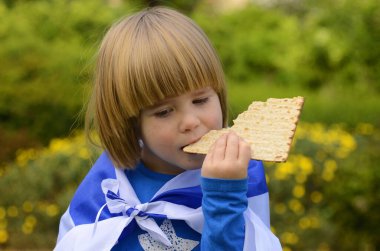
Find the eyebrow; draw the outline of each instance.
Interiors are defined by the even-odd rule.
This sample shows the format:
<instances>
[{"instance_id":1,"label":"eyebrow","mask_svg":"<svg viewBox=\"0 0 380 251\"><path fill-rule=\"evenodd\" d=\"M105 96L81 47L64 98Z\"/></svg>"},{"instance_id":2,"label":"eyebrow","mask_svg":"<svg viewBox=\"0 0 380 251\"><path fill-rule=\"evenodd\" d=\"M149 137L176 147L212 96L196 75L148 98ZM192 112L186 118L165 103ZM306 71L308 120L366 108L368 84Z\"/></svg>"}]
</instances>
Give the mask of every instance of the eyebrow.
<instances>
[{"instance_id":1,"label":"eyebrow","mask_svg":"<svg viewBox=\"0 0 380 251\"><path fill-rule=\"evenodd\" d=\"M171 100L175 99L176 98L181 95L175 95L177 96L169 97L168 97L164 99L159 101L152 105L145 108L143 109L153 109L159 106L161 106L171 102ZM197 96L205 94L213 89L210 87L205 87L200 89L199 89L189 92L192 92L191 96Z\"/></svg>"},{"instance_id":2,"label":"eyebrow","mask_svg":"<svg viewBox=\"0 0 380 251\"><path fill-rule=\"evenodd\" d=\"M193 94L196 95L201 95L206 93L210 91L211 91L211 87L206 87L204 88L200 88L202 89L195 90Z\"/></svg>"}]
</instances>

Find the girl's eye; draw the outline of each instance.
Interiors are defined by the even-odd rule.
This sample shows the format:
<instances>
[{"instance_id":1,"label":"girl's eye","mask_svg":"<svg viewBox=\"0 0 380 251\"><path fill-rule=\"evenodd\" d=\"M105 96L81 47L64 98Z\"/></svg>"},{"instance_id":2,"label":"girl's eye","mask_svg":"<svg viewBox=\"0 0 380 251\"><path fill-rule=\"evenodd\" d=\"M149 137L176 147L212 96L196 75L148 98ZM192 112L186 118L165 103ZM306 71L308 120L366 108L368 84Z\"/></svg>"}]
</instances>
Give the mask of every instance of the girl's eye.
<instances>
[{"instance_id":1,"label":"girl's eye","mask_svg":"<svg viewBox=\"0 0 380 251\"><path fill-rule=\"evenodd\" d=\"M163 118L168 116L172 110L173 109L167 108L169 109L166 109L159 111L153 114L157 117L162 118Z\"/></svg>"},{"instance_id":2,"label":"girl's eye","mask_svg":"<svg viewBox=\"0 0 380 251\"><path fill-rule=\"evenodd\" d=\"M208 102L209 98L207 96L206 98L202 98L193 100L193 104L203 104Z\"/></svg>"}]
</instances>

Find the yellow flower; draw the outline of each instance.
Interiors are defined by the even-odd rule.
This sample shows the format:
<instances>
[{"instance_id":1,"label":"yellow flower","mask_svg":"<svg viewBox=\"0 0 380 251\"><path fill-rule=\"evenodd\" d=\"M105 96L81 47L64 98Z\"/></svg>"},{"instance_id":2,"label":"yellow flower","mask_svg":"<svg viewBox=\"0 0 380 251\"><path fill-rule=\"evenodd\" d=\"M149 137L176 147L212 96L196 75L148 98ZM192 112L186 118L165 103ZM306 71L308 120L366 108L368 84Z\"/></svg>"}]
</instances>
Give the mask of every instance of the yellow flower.
<instances>
[{"instance_id":1,"label":"yellow flower","mask_svg":"<svg viewBox=\"0 0 380 251\"><path fill-rule=\"evenodd\" d=\"M350 153L356 149L357 143L352 135L345 131L343 125L337 124L327 128L322 124L318 123L314 124L309 124L305 123L307 124L302 124L296 129L300 131L299 135L304 138L316 144L321 145L321 149L315 155L315 159L319 161L323 161L327 154L335 154L336 157L341 158L346 158ZM372 129L371 125L364 125L358 126L357 130L363 132L372 133Z\"/></svg>"},{"instance_id":2,"label":"yellow flower","mask_svg":"<svg viewBox=\"0 0 380 251\"><path fill-rule=\"evenodd\" d=\"M307 124L303 123L300 123L298 126L296 131L295 132L294 139L296 140L305 138L307 134Z\"/></svg>"},{"instance_id":3,"label":"yellow flower","mask_svg":"<svg viewBox=\"0 0 380 251\"><path fill-rule=\"evenodd\" d=\"M308 137L311 141L317 143L317 144L321 144L326 141L325 132L325 126L319 123L315 123L317 124L313 124L311 128L309 128L308 133Z\"/></svg>"},{"instance_id":4,"label":"yellow flower","mask_svg":"<svg viewBox=\"0 0 380 251\"><path fill-rule=\"evenodd\" d=\"M284 232L280 237L280 238L283 243L290 244L294 244L298 243L299 239L299 238L295 233L291 232Z\"/></svg>"},{"instance_id":5,"label":"yellow flower","mask_svg":"<svg viewBox=\"0 0 380 251\"><path fill-rule=\"evenodd\" d=\"M295 178L297 183L302 184L306 182L307 178L307 177L303 172L302 174L301 172L297 174Z\"/></svg>"},{"instance_id":6,"label":"yellow flower","mask_svg":"<svg viewBox=\"0 0 380 251\"><path fill-rule=\"evenodd\" d=\"M79 153L78 151L79 157L81 157L83 159L88 159L90 158L90 154L87 148L80 148Z\"/></svg>"},{"instance_id":7,"label":"yellow flower","mask_svg":"<svg viewBox=\"0 0 380 251\"><path fill-rule=\"evenodd\" d=\"M58 205L54 204L51 204L47 206L46 209L46 214L51 217L53 217L59 214L59 209Z\"/></svg>"},{"instance_id":8,"label":"yellow flower","mask_svg":"<svg viewBox=\"0 0 380 251\"><path fill-rule=\"evenodd\" d=\"M291 162L284 162L286 163L282 163L278 164L274 174L275 179L282 180L284 180L288 178L289 176L295 172L295 167L293 163Z\"/></svg>"},{"instance_id":9,"label":"yellow flower","mask_svg":"<svg viewBox=\"0 0 380 251\"><path fill-rule=\"evenodd\" d=\"M311 227L311 221L308 217L304 216L306 217L301 217L303 218L299 219L298 224L301 229L307 229Z\"/></svg>"},{"instance_id":10,"label":"yellow flower","mask_svg":"<svg viewBox=\"0 0 380 251\"><path fill-rule=\"evenodd\" d=\"M330 251L330 247L329 247L328 243L322 242L319 246L317 250L318 251Z\"/></svg>"},{"instance_id":11,"label":"yellow flower","mask_svg":"<svg viewBox=\"0 0 380 251\"><path fill-rule=\"evenodd\" d=\"M302 204L299 200L295 199L291 199L288 203L289 204L289 208L295 213L300 214L304 212L304 208Z\"/></svg>"},{"instance_id":12,"label":"yellow flower","mask_svg":"<svg viewBox=\"0 0 380 251\"><path fill-rule=\"evenodd\" d=\"M7 242L9 237L8 232L5 230L0 230L0 243L2 243L2 244Z\"/></svg>"},{"instance_id":13,"label":"yellow flower","mask_svg":"<svg viewBox=\"0 0 380 251\"><path fill-rule=\"evenodd\" d=\"M278 214L283 214L285 213L287 209L285 204L283 203L278 203L274 205L274 211Z\"/></svg>"},{"instance_id":14,"label":"yellow flower","mask_svg":"<svg viewBox=\"0 0 380 251\"><path fill-rule=\"evenodd\" d=\"M294 185L293 192L292 190L294 197L299 198L303 197L305 193L305 189L304 187L300 185L296 185L295 187Z\"/></svg>"},{"instance_id":15,"label":"yellow flower","mask_svg":"<svg viewBox=\"0 0 380 251\"><path fill-rule=\"evenodd\" d=\"M17 152L16 161L17 165L21 167L25 167L29 161L36 159L38 155L38 151L36 149L30 148L32 149L22 150L21 150Z\"/></svg>"},{"instance_id":16,"label":"yellow flower","mask_svg":"<svg viewBox=\"0 0 380 251\"><path fill-rule=\"evenodd\" d=\"M314 228L319 228L320 226L320 221L318 217L314 216L312 217L310 217L311 223L311 227Z\"/></svg>"},{"instance_id":17,"label":"yellow flower","mask_svg":"<svg viewBox=\"0 0 380 251\"><path fill-rule=\"evenodd\" d=\"M53 139L52 141L51 139L49 146L49 150L53 153L71 153L71 143L70 139Z\"/></svg>"},{"instance_id":18,"label":"yellow flower","mask_svg":"<svg viewBox=\"0 0 380 251\"><path fill-rule=\"evenodd\" d=\"M33 215L28 215L25 219L25 223L26 225L34 227L35 226L37 222L37 218Z\"/></svg>"},{"instance_id":19,"label":"yellow flower","mask_svg":"<svg viewBox=\"0 0 380 251\"><path fill-rule=\"evenodd\" d=\"M367 123L359 123L356 128L356 130L359 134L366 135L370 135L374 133L374 125Z\"/></svg>"},{"instance_id":20,"label":"yellow flower","mask_svg":"<svg viewBox=\"0 0 380 251\"><path fill-rule=\"evenodd\" d=\"M22 232L26 235L32 234L34 229L37 222L36 216L30 215L26 217L23 224L21 228Z\"/></svg>"},{"instance_id":21,"label":"yellow flower","mask_svg":"<svg viewBox=\"0 0 380 251\"><path fill-rule=\"evenodd\" d=\"M356 149L357 145L357 144L354 138L349 134L345 132L340 135L339 142L340 147L337 150L336 148L335 156L342 159L348 157L350 153Z\"/></svg>"},{"instance_id":22,"label":"yellow flower","mask_svg":"<svg viewBox=\"0 0 380 251\"><path fill-rule=\"evenodd\" d=\"M322 201L323 197L322 193L318 192L319 191L315 191L311 193L310 198L313 203L318 203Z\"/></svg>"},{"instance_id":23,"label":"yellow flower","mask_svg":"<svg viewBox=\"0 0 380 251\"><path fill-rule=\"evenodd\" d=\"M275 227L271 226L270 225L271 232L275 234L276 234L276 230Z\"/></svg>"},{"instance_id":24,"label":"yellow flower","mask_svg":"<svg viewBox=\"0 0 380 251\"><path fill-rule=\"evenodd\" d=\"M9 208L8 206L7 212L8 216L13 218L18 216L19 212L18 213L18 208L15 206L10 206Z\"/></svg>"},{"instance_id":25,"label":"yellow flower","mask_svg":"<svg viewBox=\"0 0 380 251\"><path fill-rule=\"evenodd\" d=\"M8 221L5 219L1 219L0 222L0 230L5 230L6 229L8 225Z\"/></svg>"},{"instance_id":26,"label":"yellow flower","mask_svg":"<svg viewBox=\"0 0 380 251\"><path fill-rule=\"evenodd\" d=\"M357 144L353 136L347 133L343 133L340 139L340 140L342 147L348 149L350 151L356 150Z\"/></svg>"},{"instance_id":27,"label":"yellow flower","mask_svg":"<svg viewBox=\"0 0 380 251\"><path fill-rule=\"evenodd\" d=\"M0 207L0 220L5 219L6 215L6 211L4 207Z\"/></svg>"},{"instance_id":28,"label":"yellow flower","mask_svg":"<svg viewBox=\"0 0 380 251\"><path fill-rule=\"evenodd\" d=\"M31 234L33 231L35 229L31 226L24 223L25 224L23 224L21 229L24 234L27 235Z\"/></svg>"},{"instance_id":29,"label":"yellow flower","mask_svg":"<svg viewBox=\"0 0 380 251\"><path fill-rule=\"evenodd\" d=\"M33 205L30 201L25 201L22 206L22 207L24 211L24 212L29 213L33 210L34 206Z\"/></svg>"},{"instance_id":30,"label":"yellow flower","mask_svg":"<svg viewBox=\"0 0 380 251\"><path fill-rule=\"evenodd\" d=\"M311 174L313 171L313 163L311 159L307 157L302 155L298 155L299 166L302 172L307 175Z\"/></svg>"},{"instance_id":31,"label":"yellow flower","mask_svg":"<svg viewBox=\"0 0 380 251\"><path fill-rule=\"evenodd\" d=\"M324 168L322 172L322 176L323 180L327 181L328 182L334 179L335 175L335 172L337 168L337 164L335 160L329 159L330 160L326 160L324 164Z\"/></svg>"}]
</instances>

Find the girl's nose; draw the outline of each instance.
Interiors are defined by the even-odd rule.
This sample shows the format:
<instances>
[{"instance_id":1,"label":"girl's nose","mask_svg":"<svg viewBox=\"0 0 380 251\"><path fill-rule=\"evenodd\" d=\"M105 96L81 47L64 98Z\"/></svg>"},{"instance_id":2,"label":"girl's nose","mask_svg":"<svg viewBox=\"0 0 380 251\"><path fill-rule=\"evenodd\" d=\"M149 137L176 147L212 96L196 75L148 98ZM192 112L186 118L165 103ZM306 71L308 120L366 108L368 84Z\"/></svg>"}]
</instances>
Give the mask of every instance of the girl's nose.
<instances>
[{"instance_id":1,"label":"girl's nose","mask_svg":"<svg viewBox=\"0 0 380 251\"><path fill-rule=\"evenodd\" d=\"M184 113L181 119L179 127L181 132L186 132L191 131L198 127L200 124L200 120L196 114L191 112Z\"/></svg>"}]
</instances>

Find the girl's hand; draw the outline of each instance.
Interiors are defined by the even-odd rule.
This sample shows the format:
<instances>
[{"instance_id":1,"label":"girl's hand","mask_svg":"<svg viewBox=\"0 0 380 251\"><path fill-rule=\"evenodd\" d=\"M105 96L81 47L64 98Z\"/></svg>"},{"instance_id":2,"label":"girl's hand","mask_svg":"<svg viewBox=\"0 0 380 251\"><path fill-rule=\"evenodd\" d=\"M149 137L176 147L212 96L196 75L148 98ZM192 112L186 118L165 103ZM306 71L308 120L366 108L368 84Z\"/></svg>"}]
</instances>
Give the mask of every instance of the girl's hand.
<instances>
[{"instance_id":1,"label":"girl's hand","mask_svg":"<svg viewBox=\"0 0 380 251\"><path fill-rule=\"evenodd\" d=\"M247 169L251 154L251 149L248 143L247 143L234 132L229 132L229 133L222 135L213 145L210 149L204 160L202 167L202 176L210 178L231 179L243 179L247 177Z\"/></svg>"}]
</instances>

